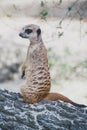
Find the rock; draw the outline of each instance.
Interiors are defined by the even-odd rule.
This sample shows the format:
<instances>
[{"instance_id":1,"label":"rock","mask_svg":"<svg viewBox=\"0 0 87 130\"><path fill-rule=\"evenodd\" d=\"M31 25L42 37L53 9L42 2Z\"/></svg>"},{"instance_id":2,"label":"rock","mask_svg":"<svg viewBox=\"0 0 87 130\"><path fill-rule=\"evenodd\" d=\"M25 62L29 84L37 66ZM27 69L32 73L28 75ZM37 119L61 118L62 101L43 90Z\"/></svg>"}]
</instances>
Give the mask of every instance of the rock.
<instances>
[{"instance_id":1,"label":"rock","mask_svg":"<svg viewBox=\"0 0 87 130\"><path fill-rule=\"evenodd\" d=\"M19 93L16 93L10 92L6 90L0 90L0 130L78 130L87 130L87 108L82 108L76 107L68 103L61 102L57 101L42 101L38 103L34 104L29 104L25 103Z\"/></svg>"},{"instance_id":2,"label":"rock","mask_svg":"<svg viewBox=\"0 0 87 130\"><path fill-rule=\"evenodd\" d=\"M18 63L14 63L16 64L12 64L9 68L9 71L13 73L14 73L18 72L19 64Z\"/></svg>"},{"instance_id":3,"label":"rock","mask_svg":"<svg viewBox=\"0 0 87 130\"><path fill-rule=\"evenodd\" d=\"M5 68L1 70L0 75L0 82L6 81L6 80L10 79L10 71L6 68Z\"/></svg>"},{"instance_id":4,"label":"rock","mask_svg":"<svg viewBox=\"0 0 87 130\"><path fill-rule=\"evenodd\" d=\"M13 65L3 67L0 71L0 82L8 81L9 80L13 80L14 79L14 75L17 74L18 76L17 72L18 74L18 70L20 65L17 63L16 63L12 64Z\"/></svg>"},{"instance_id":5,"label":"rock","mask_svg":"<svg viewBox=\"0 0 87 130\"><path fill-rule=\"evenodd\" d=\"M5 47L1 46L0 47L0 82L4 82L10 80L14 80L19 78L19 71L18 73L19 69L19 67L23 62L25 57L25 53L26 54L24 50L28 49L25 47L27 46L22 47L24 46L18 46L14 45L10 46L12 45L8 46Z\"/></svg>"}]
</instances>

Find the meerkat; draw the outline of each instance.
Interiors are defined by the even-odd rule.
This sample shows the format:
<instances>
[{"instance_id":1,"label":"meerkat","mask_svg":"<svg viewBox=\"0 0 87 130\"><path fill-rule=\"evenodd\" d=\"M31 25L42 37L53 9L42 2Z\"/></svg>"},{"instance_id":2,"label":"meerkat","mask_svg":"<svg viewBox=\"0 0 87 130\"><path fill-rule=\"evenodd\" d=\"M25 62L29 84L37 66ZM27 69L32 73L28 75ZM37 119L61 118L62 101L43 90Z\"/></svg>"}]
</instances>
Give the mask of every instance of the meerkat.
<instances>
[{"instance_id":1,"label":"meerkat","mask_svg":"<svg viewBox=\"0 0 87 130\"><path fill-rule=\"evenodd\" d=\"M22 66L22 79L25 74L25 81L23 85L21 85L20 90L20 92L25 102L32 104L35 103L39 102L43 100L54 100L52 101L58 100L62 100L62 101L70 103L76 106L83 107L85 107L85 105L79 104L76 103L61 94L57 93L50 93L51 84L51 80L50 75L48 61L47 55L47 51L43 42L41 35L41 30L39 26L32 24L31 24L22 28L21 32L19 34L20 37L24 38L29 39L30 43L29 48L28 46L27 56L25 61Z\"/></svg>"}]
</instances>

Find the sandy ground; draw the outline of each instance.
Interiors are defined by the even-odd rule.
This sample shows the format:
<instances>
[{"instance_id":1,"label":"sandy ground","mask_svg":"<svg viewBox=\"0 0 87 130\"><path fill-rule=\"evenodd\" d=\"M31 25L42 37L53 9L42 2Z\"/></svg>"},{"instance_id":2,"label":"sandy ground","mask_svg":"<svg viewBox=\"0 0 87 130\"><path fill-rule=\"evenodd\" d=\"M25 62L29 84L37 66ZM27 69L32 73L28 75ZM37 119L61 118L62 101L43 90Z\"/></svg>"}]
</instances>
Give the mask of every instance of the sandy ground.
<instances>
[{"instance_id":1,"label":"sandy ground","mask_svg":"<svg viewBox=\"0 0 87 130\"><path fill-rule=\"evenodd\" d=\"M21 27L22 27L25 25L33 23L34 24L38 24L41 28L42 30L43 40L47 48L50 47L52 47L58 55L64 55L64 52L65 48L68 48L72 54L72 55L69 59L65 58L72 64L73 64L79 61L83 61L87 59L87 44L86 46L87 40L87 24L86 20L80 21L77 19L70 20L68 18L64 20L62 24L62 28L57 28L59 27L59 23L61 19L57 17L57 12L55 17L49 17L45 20L41 20L41 19L37 17L38 12L38 4L35 5L34 2L36 1L32 0L32 2L30 2L29 6L29 8L31 4L33 4L32 8L36 9L33 11L33 9L30 8L30 10L27 14L26 11L22 13L21 14L17 12L17 14L13 13L16 11L11 12L15 15L13 17L9 17L3 16L3 10L5 9L6 5L6 4L5 0L2 1L1 2L1 9L2 13L0 13L0 18L1 16L0 23L0 47L9 48L9 47L13 47L14 45L19 46L28 46L28 41L26 40L21 39L18 35L20 31ZM85 80L81 80L81 79L77 81L63 81L60 86L58 86L52 87L52 91L59 92L69 97L75 101L81 103L79 102L87 104L87 81ZM6 83L0 84L0 88L9 89L10 91L14 91L18 92L19 91L19 87L22 81L15 81L17 82ZM23 4L28 3L28 0L23 1L23 3L22 4L20 0L19 1L15 0L16 1L12 3L12 1L7 0L8 5L10 6L10 4L15 4L16 6L20 6L19 10L16 10L20 12L20 10L24 9L24 8ZM58 33L60 33L63 32L63 37L62 35L59 39L58 37ZM61 15L63 18L64 13L64 9ZM49 14L52 14L52 11L54 10L50 10ZM9 7L7 6L8 7L7 10L10 14ZM40 2L40 0L39 0L39 4ZM70 2L68 0L66 1ZM50 6L51 5L47 6L50 7ZM53 15L54 16L54 12Z\"/></svg>"}]
</instances>

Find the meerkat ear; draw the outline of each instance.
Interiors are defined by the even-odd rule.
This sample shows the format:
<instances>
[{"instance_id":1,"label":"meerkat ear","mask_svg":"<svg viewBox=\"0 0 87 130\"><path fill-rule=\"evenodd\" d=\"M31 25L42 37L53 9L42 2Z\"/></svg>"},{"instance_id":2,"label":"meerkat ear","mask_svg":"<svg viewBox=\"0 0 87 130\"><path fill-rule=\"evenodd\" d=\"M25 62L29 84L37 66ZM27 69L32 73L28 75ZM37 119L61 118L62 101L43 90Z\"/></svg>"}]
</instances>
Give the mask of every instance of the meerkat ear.
<instances>
[{"instance_id":1,"label":"meerkat ear","mask_svg":"<svg viewBox=\"0 0 87 130\"><path fill-rule=\"evenodd\" d=\"M38 37L41 33L41 29L38 29L37 32Z\"/></svg>"}]
</instances>

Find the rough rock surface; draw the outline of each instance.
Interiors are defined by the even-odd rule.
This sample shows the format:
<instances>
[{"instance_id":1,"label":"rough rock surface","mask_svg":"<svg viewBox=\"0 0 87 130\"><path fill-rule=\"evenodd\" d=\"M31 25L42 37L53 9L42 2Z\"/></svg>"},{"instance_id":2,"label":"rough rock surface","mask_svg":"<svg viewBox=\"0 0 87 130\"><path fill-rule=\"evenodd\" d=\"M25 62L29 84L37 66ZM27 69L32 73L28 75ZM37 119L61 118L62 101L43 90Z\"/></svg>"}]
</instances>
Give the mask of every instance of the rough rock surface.
<instances>
[{"instance_id":1,"label":"rough rock surface","mask_svg":"<svg viewBox=\"0 0 87 130\"><path fill-rule=\"evenodd\" d=\"M24 103L20 94L7 91L8 90L0 90L0 130L87 130L87 108L78 108L67 103L56 101L42 101L33 105L31 104Z\"/></svg>"}]
</instances>

